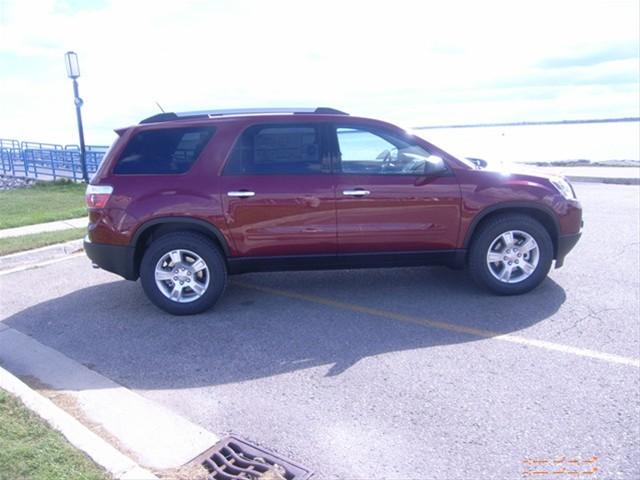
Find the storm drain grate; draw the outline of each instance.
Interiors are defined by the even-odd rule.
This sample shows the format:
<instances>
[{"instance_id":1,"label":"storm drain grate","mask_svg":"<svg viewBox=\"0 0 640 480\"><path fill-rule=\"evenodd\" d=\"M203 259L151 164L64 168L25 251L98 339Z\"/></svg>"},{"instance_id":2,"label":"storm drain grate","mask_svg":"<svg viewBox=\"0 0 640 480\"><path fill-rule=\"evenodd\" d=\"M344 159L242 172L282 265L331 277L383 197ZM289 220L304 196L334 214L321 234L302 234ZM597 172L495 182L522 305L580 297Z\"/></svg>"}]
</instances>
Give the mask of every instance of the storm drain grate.
<instances>
[{"instance_id":1,"label":"storm drain grate","mask_svg":"<svg viewBox=\"0 0 640 480\"><path fill-rule=\"evenodd\" d=\"M264 449L246 442L235 437L231 436L223 439L211 449L199 457L202 464L209 472L208 480L305 480L310 478L312 474L310 470Z\"/></svg>"}]
</instances>

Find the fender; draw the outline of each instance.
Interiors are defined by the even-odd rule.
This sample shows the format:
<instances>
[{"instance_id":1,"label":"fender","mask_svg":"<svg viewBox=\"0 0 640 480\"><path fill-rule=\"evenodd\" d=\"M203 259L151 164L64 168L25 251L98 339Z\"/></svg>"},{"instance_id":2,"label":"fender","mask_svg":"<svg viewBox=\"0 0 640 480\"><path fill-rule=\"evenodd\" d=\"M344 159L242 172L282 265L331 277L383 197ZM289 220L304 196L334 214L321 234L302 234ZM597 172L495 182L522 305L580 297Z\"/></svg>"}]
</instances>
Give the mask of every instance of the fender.
<instances>
[{"instance_id":1,"label":"fender","mask_svg":"<svg viewBox=\"0 0 640 480\"><path fill-rule=\"evenodd\" d=\"M550 235L555 246L557 249L557 243L560 232L560 227L559 222L555 213L552 209L544 205L538 203L526 202L502 202L485 208L475 215L473 220L469 226L466 233L463 248L468 248L476 228L481 221L489 215L500 210L523 209L536 210L552 221L555 230L555 234Z\"/></svg>"},{"instance_id":2,"label":"fender","mask_svg":"<svg viewBox=\"0 0 640 480\"><path fill-rule=\"evenodd\" d=\"M181 223L187 225L195 226L197 230L202 230L213 235L217 239L221 246L226 257L231 255L227 240L217 227L213 224L207 221L190 217L170 216L164 217L156 217L143 223L135 232L129 246L136 247L141 236L150 228L158 225L174 223Z\"/></svg>"}]
</instances>

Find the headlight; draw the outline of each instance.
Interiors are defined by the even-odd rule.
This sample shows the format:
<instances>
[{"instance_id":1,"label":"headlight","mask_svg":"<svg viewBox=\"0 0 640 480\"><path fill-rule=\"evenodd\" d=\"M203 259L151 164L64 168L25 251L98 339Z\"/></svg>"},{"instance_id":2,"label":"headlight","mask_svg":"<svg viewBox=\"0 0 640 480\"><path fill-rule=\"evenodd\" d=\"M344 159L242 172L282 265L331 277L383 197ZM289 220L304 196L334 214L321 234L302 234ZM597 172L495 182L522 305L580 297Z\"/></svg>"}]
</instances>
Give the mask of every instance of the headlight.
<instances>
[{"instance_id":1,"label":"headlight","mask_svg":"<svg viewBox=\"0 0 640 480\"><path fill-rule=\"evenodd\" d=\"M549 179L553 185L564 198L569 199L576 199L575 193L571 185L565 178L561 177L553 177Z\"/></svg>"}]
</instances>

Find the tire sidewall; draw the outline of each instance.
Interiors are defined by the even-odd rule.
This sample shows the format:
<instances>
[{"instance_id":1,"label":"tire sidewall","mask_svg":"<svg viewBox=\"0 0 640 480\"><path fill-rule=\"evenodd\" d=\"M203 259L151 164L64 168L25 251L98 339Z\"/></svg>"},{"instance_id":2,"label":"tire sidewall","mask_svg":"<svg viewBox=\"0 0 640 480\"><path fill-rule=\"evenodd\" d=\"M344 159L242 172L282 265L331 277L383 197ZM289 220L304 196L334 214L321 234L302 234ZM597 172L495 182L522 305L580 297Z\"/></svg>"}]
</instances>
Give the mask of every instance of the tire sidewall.
<instances>
[{"instance_id":1,"label":"tire sidewall","mask_svg":"<svg viewBox=\"0 0 640 480\"><path fill-rule=\"evenodd\" d=\"M200 313L210 308L214 305L225 289L227 277L226 264L218 248L208 239L202 235L191 233L175 233L164 235L153 242L144 253L140 268L141 283L146 295L157 306L163 310L175 315L190 315ZM160 258L172 250L183 249L192 251L201 257L207 265L209 272L209 285L203 295L197 300L187 303L178 303L169 299L160 291L155 281L155 267Z\"/></svg>"},{"instance_id":2,"label":"tire sidewall","mask_svg":"<svg viewBox=\"0 0 640 480\"><path fill-rule=\"evenodd\" d=\"M469 259L469 266L472 276L477 283L494 292L505 295L511 295L525 293L537 287L546 277L551 267L553 259L553 243L546 229L537 221L529 217L521 216L504 216L493 220L484 226L478 233L472 244ZM494 240L501 234L511 230L520 230L532 236L538 245L539 251L538 265L533 273L523 281L511 284L502 282L493 276L486 261L488 251Z\"/></svg>"}]
</instances>

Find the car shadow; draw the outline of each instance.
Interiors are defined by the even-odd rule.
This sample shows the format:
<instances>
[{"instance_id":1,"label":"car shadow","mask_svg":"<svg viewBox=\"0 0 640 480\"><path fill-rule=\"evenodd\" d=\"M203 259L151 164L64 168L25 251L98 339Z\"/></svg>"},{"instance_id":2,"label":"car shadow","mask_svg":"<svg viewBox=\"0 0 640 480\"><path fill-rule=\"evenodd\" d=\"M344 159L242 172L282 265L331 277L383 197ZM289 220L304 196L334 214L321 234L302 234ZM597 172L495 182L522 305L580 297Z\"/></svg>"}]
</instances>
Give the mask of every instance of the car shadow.
<instances>
[{"instance_id":1,"label":"car shadow","mask_svg":"<svg viewBox=\"0 0 640 480\"><path fill-rule=\"evenodd\" d=\"M92 369L130 388L143 389L187 388L230 383L262 378L308 368L326 366L326 376L338 375L362 359L398 351L424 349L427 356L429 347L489 340L464 330L470 328L501 334L522 330L552 316L566 300L565 291L549 277L530 294L512 297L499 297L481 291L470 282L465 273L437 267L382 270L348 270L328 272L294 272L249 274L233 277L223 297L211 311L193 317L174 317L158 310L145 297L139 284L119 280L90 287L32 306L7 318L5 324L26 334Z\"/></svg>"}]
</instances>

